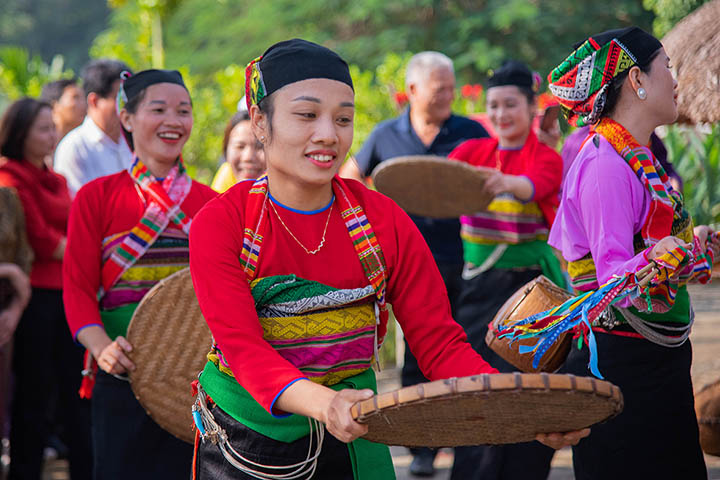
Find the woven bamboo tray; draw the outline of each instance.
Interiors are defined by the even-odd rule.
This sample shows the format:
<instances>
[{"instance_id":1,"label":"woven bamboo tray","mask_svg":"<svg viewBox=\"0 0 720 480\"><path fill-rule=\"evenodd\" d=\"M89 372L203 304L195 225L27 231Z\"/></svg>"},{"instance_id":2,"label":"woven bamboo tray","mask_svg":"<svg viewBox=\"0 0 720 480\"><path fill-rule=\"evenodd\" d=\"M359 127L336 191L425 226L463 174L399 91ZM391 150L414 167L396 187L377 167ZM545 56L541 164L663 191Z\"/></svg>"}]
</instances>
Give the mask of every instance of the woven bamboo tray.
<instances>
[{"instance_id":1,"label":"woven bamboo tray","mask_svg":"<svg viewBox=\"0 0 720 480\"><path fill-rule=\"evenodd\" d=\"M494 197L484 191L485 179L495 170L482 167L475 167L462 162L450 160L444 157L434 156L403 156L384 161L373 171L372 177L376 189L392 199L405 211L412 214L435 218L455 218L465 214L471 214L485 210Z\"/></svg>"},{"instance_id":2,"label":"woven bamboo tray","mask_svg":"<svg viewBox=\"0 0 720 480\"><path fill-rule=\"evenodd\" d=\"M369 429L364 439L389 445L443 447L471 445L516 443L534 440L538 433L566 432L578 430L612 418L622 411L623 399L619 388L608 382L586 377L542 373L536 374L509 373L505 374L487 374L429 382L378 395L352 406L352 415L357 421L368 425Z\"/></svg>"},{"instance_id":3,"label":"woven bamboo tray","mask_svg":"<svg viewBox=\"0 0 720 480\"><path fill-rule=\"evenodd\" d=\"M704 452L711 455L720 456L720 380L717 381L702 388L699 392L695 394L695 408L698 421L701 446Z\"/></svg>"},{"instance_id":4,"label":"woven bamboo tray","mask_svg":"<svg viewBox=\"0 0 720 480\"><path fill-rule=\"evenodd\" d=\"M133 348L129 355L137 368L129 374L133 392L150 417L164 429L184 441L192 443L194 438L191 408L194 401L191 390L191 382L195 380L207 361L206 356L211 347L212 336L202 315L194 292L189 269L184 269L164 279L151 289L138 306L129 325L127 338Z\"/></svg>"}]
</instances>

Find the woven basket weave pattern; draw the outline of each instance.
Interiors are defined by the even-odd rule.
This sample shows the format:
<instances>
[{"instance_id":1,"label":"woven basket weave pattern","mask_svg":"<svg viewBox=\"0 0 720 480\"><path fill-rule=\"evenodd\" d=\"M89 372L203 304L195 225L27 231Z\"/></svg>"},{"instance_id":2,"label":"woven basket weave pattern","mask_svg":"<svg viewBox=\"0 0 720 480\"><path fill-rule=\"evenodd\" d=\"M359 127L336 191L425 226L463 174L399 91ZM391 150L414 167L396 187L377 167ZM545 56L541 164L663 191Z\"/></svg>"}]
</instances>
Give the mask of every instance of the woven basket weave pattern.
<instances>
[{"instance_id":1,"label":"woven basket weave pattern","mask_svg":"<svg viewBox=\"0 0 720 480\"><path fill-rule=\"evenodd\" d=\"M485 179L493 170L488 168L478 167L436 156L406 156L383 161L373 172L373 181L376 189L391 198L405 211L412 214L435 218L456 218L464 214L471 214L485 210L492 200L492 196L484 192Z\"/></svg>"},{"instance_id":2,"label":"woven basket weave pattern","mask_svg":"<svg viewBox=\"0 0 720 480\"><path fill-rule=\"evenodd\" d=\"M368 424L369 430L366 439L391 445L440 447L469 445L514 443L534 440L535 434L578 430L606 420L618 414L624 406L620 389L610 383L592 378L567 375L514 373L508 374L480 375L425 383L378 395L354 406L352 412L357 421Z\"/></svg>"},{"instance_id":3,"label":"woven basket weave pattern","mask_svg":"<svg viewBox=\"0 0 720 480\"><path fill-rule=\"evenodd\" d=\"M184 441L192 443L194 437L191 410L194 399L191 392L191 383L203 368L212 342L211 334L201 313L192 285L188 268L170 276L159 283L143 298L134 315L130 324L127 337L133 348L130 356L138 368L130 373L130 380L135 395L150 417L163 428Z\"/></svg>"}]
</instances>

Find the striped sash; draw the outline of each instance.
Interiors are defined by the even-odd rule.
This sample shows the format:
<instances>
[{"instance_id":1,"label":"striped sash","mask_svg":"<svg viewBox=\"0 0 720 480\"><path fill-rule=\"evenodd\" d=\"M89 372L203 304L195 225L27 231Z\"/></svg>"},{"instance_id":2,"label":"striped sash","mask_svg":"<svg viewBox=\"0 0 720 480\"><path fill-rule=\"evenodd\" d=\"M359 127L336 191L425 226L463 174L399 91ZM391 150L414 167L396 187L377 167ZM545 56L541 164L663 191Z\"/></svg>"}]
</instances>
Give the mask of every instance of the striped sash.
<instances>
[{"instance_id":1,"label":"striped sash","mask_svg":"<svg viewBox=\"0 0 720 480\"><path fill-rule=\"evenodd\" d=\"M190 229L191 219L181 210L180 206L190 191L192 184L187 174L181 157L165 178L161 182L154 177L137 156L128 171L137 188L146 193L149 199L143 216L113 251L105 262L102 269L102 287L99 293L99 299L116 283L123 274L136 263L157 239L166 228L171 221L187 235Z\"/></svg>"}]
</instances>

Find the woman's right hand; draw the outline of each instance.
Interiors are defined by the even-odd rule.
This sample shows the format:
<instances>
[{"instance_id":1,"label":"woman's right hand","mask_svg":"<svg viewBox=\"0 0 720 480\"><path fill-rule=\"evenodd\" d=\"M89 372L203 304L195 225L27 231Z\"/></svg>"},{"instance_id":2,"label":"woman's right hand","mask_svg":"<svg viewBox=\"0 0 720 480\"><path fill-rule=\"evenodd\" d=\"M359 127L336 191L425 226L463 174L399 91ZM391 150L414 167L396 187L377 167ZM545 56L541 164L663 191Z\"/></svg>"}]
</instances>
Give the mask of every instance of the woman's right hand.
<instances>
[{"instance_id":1,"label":"woman's right hand","mask_svg":"<svg viewBox=\"0 0 720 480\"><path fill-rule=\"evenodd\" d=\"M118 336L115 340L105 346L95 358L98 365L102 370L109 374L123 374L135 369L135 365L126 355L126 353L132 351L132 346L124 337Z\"/></svg>"},{"instance_id":2,"label":"woman's right hand","mask_svg":"<svg viewBox=\"0 0 720 480\"><path fill-rule=\"evenodd\" d=\"M335 394L326 410L325 415L324 422L328 431L339 440L343 442L348 443L367 433L368 429L367 425L363 425L354 420L350 412L351 407L357 402L371 398L373 394L372 390L368 389L359 390L351 389L343 389Z\"/></svg>"},{"instance_id":3,"label":"woman's right hand","mask_svg":"<svg viewBox=\"0 0 720 480\"><path fill-rule=\"evenodd\" d=\"M686 248L688 250L692 251L693 246L685 242L679 238L674 236L667 236L662 239L656 244L653 247L648 255L648 259L652 260L661 256L664 254L673 250L679 246Z\"/></svg>"}]
</instances>

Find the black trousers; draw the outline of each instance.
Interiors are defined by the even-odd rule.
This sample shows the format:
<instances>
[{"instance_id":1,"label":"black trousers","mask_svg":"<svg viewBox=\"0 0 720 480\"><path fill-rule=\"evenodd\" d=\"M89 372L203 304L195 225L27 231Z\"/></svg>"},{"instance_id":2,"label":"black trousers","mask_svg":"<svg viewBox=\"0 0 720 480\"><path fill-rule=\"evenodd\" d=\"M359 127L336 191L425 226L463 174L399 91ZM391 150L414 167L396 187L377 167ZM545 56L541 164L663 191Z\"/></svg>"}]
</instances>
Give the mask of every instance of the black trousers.
<instances>
[{"instance_id":1,"label":"black trousers","mask_svg":"<svg viewBox=\"0 0 720 480\"><path fill-rule=\"evenodd\" d=\"M11 426L11 462L9 479L40 480L43 461L43 451L48 433L47 413L50 401L56 399L57 416L66 435L69 450L70 472L72 480L91 479L92 457L90 442L90 402L79 398L78 391L81 381L83 349L73 341L65 317L62 299L62 291L33 288L31 299L18 325L14 339L13 368L15 383L12 405Z\"/></svg>"},{"instance_id":2,"label":"black trousers","mask_svg":"<svg viewBox=\"0 0 720 480\"><path fill-rule=\"evenodd\" d=\"M600 373L609 381L620 387L623 394L624 408L621 414L607 422L593 427L590 435L573 448L573 462L576 480L611 480L638 479L669 480L673 479L694 480L707 479L707 472L699 442L690 369L692 358L692 348L689 340L679 348L662 347L645 340L600 333L596 333ZM580 350L574 344L562 373L590 376L587 366L589 359L587 346Z\"/></svg>"},{"instance_id":3,"label":"black trousers","mask_svg":"<svg viewBox=\"0 0 720 480\"><path fill-rule=\"evenodd\" d=\"M277 466L299 463L307 458L309 437L305 437L290 443L279 442L263 435L239 423L215 405L211 410L216 422L227 432L232 447L246 458L259 464ZM345 445L326 431L321 453L318 459L317 468L312 478L320 480L353 480L353 474L347 445ZM200 443L197 450L194 480L242 480L255 478L238 470L225 459L218 446L209 442ZM260 471L278 474L286 474L287 470L274 471L258 468Z\"/></svg>"},{"instance_id":4,"label":"black trousers","mask_svg":"<svg viewBox=\"0 0 720 480\"><path fill-rule=\"evenodd\" d=\"M486 345L485 338L489 324L505 301L524 285L542 273L539 269L514 270L498 269L493 268L469 280L463 280L456 319L464 329L473 348L489 363L501 372L513 372L518 370L501 358ZM452 469L451 478L457 480L543 480L549 475L554 450L534 441L509 445L456 447L454 464Z\"/></svg>"},{"instance_id":5,"label":"black trousers","mask_svg":"<svg viewBox=\"0 0 720 480\"><path fill-rule=\"evenodd\" d=\"M102 371L98 371L92 399L92 436L95 468L93 476L94 480L112 480L121 479L144 480L167 479L185 479L190 478L193 450L191 445L180 440L161 428L149 417L136 399L128 382L107 374Z\"/></svg>"}]
</instances>

